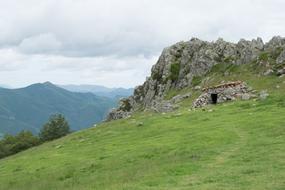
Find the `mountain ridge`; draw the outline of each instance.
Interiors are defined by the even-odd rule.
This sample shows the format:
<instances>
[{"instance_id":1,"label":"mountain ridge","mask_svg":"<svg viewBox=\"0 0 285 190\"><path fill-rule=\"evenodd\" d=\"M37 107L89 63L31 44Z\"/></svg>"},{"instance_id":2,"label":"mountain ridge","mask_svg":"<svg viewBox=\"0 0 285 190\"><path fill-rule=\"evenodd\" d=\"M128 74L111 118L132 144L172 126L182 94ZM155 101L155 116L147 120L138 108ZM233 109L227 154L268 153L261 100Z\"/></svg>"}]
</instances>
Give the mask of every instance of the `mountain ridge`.
<instances>
[{"instance_id":1,"label":"mountain ridge","mask_svg":"<svg viewBox=\"0 0 285 190\"><path fill-rule=\"evenodd\" d=\"M60 113L64 114L70 123L72 130L77 130L88 127L103 120L108 110L116 105L116 100L104 97L100 97L90 93L71 92L61 88L49 82L43 83L36 83L23 88L11 89L0 88L0 119L2 124L0 133L10 133L14 134L24 129L30 130L35 133L37 133L43 124L48 120L49 116L56 113Z\"/></svg>"},{"instance_id":2,"label":"mountain ridge","mask_svg":"<svg viewBox=\"0 0 285 190\"><path fill-rule=\"evenodd\" d=\"M56 85L67 90L74 92L90 92L96 95L111 98L115 98L120 99L118 98L130 96L133 92L134 89L132 88L124 88L120 87L116 88L111 88L99 85L86 85L88 84L75 85L69 84L71 85Z\"/></svg>"}]
</instances>

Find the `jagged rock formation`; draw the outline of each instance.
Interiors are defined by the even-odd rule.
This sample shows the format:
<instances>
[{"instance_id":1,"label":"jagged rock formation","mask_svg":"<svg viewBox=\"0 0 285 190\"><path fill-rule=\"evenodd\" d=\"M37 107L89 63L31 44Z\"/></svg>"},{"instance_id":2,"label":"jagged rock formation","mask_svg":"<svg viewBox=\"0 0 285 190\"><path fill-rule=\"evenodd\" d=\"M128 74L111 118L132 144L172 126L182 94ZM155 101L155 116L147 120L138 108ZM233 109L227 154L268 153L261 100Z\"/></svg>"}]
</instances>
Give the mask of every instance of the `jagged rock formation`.
<instances>
[{"instance_id":1,"label":"jagged rock formation","mask_svg":"<svg viewBox=\"0 0 285 190\"><path fill-rule=\"evenodd\" d=\"M268 74L277 73L278 71L281 76L284 72L285 56L285 38L279 37L273 37L269 42L264 44L261 38L259 38L249 41L243 39L236 43L227 42L222 39L212 42L203 41L193 37L190 41L184 42L180 42L164 49L157 63L152 67L151 76L147 78L144 84L135 88L133 96L123 100L118 108L110 113L107 120L123 118L135 111L149 109L159 111L165 110L159 108L163 107L167 110L171 110L173 105L170 106L169 102L165 103L164 99L169 90L174 89L178 90L184 88L193 86L193 80L196 77L201 77L211 70L214 65L221 63L236 64L238 65L251 63L254 61L258 61L268 67ZM268 62L268 54L270 54L272 60L273 59L277 66L277 67L272 68ZM127 104L128 110L124 109Z\"/></svg>"}]
</instances>

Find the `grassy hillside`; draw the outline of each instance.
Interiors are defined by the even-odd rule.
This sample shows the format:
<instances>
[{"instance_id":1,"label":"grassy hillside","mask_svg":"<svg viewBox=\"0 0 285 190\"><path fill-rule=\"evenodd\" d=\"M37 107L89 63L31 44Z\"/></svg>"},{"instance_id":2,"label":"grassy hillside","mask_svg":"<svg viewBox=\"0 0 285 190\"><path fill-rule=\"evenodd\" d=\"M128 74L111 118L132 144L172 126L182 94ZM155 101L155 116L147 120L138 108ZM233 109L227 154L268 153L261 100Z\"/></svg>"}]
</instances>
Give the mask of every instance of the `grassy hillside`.
<instances>
[{"instance_id":1,"label":"grassy hillside","mask_svg":"<svg viewBox=\"0 0 285 190\"><path fill-rule=\"evenodd\" d=\"M261 90L267 89L270 95L266 100L252 100L231 102L208 107L204 110L200 109L193 111L189 110L192 101L200 92L193 92L193 97L183 102L179 110L170 114L138 113L130 118L101 124L97 127L74 133L66 137L29 150L2 160L0 160L0 190L51 190L74 189L78 190L109 189L107 190L134 189L156 189L234 190L247 189L266 190L285 190L285 79L274 76L261 76L250 73L248 68L241 67L237 68L216 68L215 73L208 73L214 79L196 82L201 85L214 84L222 80L232 80L236 78L247 81L254 89ZM232 75L224 75L224 71L230 69L236 73ZM179 92L173 92L169 96L190 91L189 88Z\"/></svg>"},{"instance_id":2,"label":"grassy hillside","mask_svg":"<svg viewBox=\"0 0 285 190\"><path fill-rule=\"evenodd\" d=\"M48 119L52 114L59 113L63 113L70 123L72 130L78 130L92 126L94 123L102 121L109 110L116 105L115 100L107 98L95 96L94 94L88 93L81 93L69 92L50 83L45 83L41 84L36 84L20 89L6 89L0 88L0 133L7 133L14 134L24 129L29 130L36 133Z\"/></svg>"}]
</instances>

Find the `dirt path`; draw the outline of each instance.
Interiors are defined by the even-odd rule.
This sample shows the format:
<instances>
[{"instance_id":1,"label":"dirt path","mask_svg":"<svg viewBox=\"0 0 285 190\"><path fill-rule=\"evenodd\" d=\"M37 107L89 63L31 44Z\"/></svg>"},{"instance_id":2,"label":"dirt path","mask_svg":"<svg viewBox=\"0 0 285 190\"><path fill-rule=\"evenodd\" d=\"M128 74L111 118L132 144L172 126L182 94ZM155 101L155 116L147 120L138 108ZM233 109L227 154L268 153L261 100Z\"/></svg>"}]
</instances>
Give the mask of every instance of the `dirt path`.
<instances>
[{"instance_id":1,"label":"dirt path","mask_svg":"<svg viewBox=\"0 0 285 190\"><path fill-rule=\"evenodd\" d=\"M190 176L184 176L186 177L182 180L183 186L192 186L195 190L195 187L197 184L200 190L201 187L198 185L201 184L202 183L206 185L205 181L206 181L210 178L214 177L221 174L224 169L222 168L226 166L222 166L227 162L230 161L231 157L235 155L238 155L241 149L246 146L248 140L248 136L247 132L242 129L243 128L233 127L232 130L233 133L237 134L238 137L235 142L231 144L223 151L215 157L213 158L211 163L206 164L198 173ZM206 190L209 187L205 186ZM202 174L204 175L199 175Z\"/></svg>"},{"instance_id":2,"label":"dirt path","mask_svg":"<svg viewBox=\"0 0 285 190\"><path fill-rule=\"evenodd\" d=\"M230 157L236 154L238 154L238 151L244 147L247 143L248 135L244 130L240 128L238 129L235 127L233 130L233 132L237 134L239 138L238 139L233 145L226 150L221 153L216 157L214 162L208 165L209 169L217 167L222 165L229 160Z\"/></svg>"}]
</instances>

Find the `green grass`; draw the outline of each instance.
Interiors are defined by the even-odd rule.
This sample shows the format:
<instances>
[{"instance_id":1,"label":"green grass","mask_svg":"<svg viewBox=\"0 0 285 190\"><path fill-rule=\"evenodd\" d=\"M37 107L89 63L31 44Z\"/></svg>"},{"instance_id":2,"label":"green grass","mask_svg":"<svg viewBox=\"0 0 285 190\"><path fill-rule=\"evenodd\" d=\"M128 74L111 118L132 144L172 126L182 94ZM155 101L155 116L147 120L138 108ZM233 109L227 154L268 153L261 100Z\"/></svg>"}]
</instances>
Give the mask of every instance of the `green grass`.
<instances>
[{"instance_id":1,"label":"green grass","mask_svg":"<svg viewBox=\"0 0 285 190\"><path fill-rule=\"evenodd\" d=\"M97 127L77 132L55 141L28 150L5 159L0 160L0 190L65 190L91 190L95 189L104 190L151 190L164 189L184 190L188 189L203 190L285 190L285 79L272 76L261 76L253 71L250 65L244 65L237 67L218 65L207 75L211 80L202 80L199 85L203 87L217 84L222 81L241 80L245 81L256 90L268 90L270 96L265 100L236 101L207 107L204 111L200 109L190 111L189 108L194 100L202 91L191 91L191 88L171 92L168 98L177 94L189 92L193 93L192 97L180 103L180 109L172 113L162 114L147 112L137 113L130 118L101 124ZM230 75L224 76L224 71L228 71Z\"/></svg>"},{"instance_id":2,"label":"green grass","mask_svg":"<svg viewBox=\"0 0 285 190\"><path fill-rule=\"evenodd\" d=\"M170 72L170 76L169 76L172 81L177 81L179 76L180 67L180 63L175 63L171 64Z\"/></svg>"},{"instance_id":3,"label":"green grass","mask_svg":"<svg viewBox=\"0 0 285 190\"><path fill-rule=\"evenodd\" d=\"M269 60L269 56L270 56L268 52L264 52L260 54L259 59L263 61L268 61Z\"/></svg>"},{"instance_id":4,"label":"green grass","mask_svg":"<svg viewBox=\"0 0 285 190\"><path fill-rule=\"evenodd\" d=\"M203 78L202 76L194 76L192 80L192 85L195 86L199 85L201 82Z\"/></svg>"}]
</instances>

